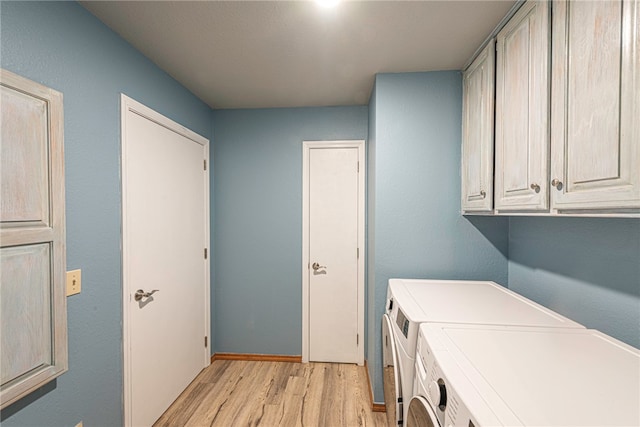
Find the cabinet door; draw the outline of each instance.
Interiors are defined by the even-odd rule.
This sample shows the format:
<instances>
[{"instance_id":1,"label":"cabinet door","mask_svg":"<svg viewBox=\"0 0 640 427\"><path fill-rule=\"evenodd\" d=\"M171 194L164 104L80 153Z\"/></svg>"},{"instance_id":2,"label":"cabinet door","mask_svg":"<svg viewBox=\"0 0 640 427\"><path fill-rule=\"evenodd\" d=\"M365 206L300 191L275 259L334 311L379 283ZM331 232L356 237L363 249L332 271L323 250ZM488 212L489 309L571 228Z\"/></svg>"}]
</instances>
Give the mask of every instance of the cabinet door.
<instances>
[{"instance_id":1,"label":"cabinet door","mask_svg":"<svg viewBox=\"0 0 640 427\"><path fill-rule=\"evenodd\" d=\"M493 156L494 112L495 44L492 40L463 74L463 123L461 176L462 212L485 211L492 211L493 189Z\"/></svg>"},{"instance_id":2,"label":"cabinet door","mask_svg":"<svg viewBox=\"0 0 640 427\"><path fill-rule=\"evenodd\" d=\"M549 62L550 48L549 5L546 1L530 1L524 4L497 35L496 66L495 196L494 201L496 210L548 210L549 119Z\"/></svg>"},{"instance_id":3,"label":"cabinet door","mask_svg":"<svg viewBox=\"0 0 640 427\"><path fill-rule=\"evenodd\" d=\"M640 209L640 17L638 0L628 1L553 1L552 111L551 134L551 183L555 188L551 189L552 208L560 210L591 209Z\"/></svg>"},{"instance_id":4,"label":"cabinet door","mask_svg":"<svg viewBox=\"0 0 640 427\"><path fill-rule=\"evenodd\" d=\"M0 137L0 357L1 388L0 397L2 409L66 371L67 365L66 297L65 292L65 230L62 129L62 94L3 70L0 70L0 102L1 106Z\"/></svg>"}]
</instances>

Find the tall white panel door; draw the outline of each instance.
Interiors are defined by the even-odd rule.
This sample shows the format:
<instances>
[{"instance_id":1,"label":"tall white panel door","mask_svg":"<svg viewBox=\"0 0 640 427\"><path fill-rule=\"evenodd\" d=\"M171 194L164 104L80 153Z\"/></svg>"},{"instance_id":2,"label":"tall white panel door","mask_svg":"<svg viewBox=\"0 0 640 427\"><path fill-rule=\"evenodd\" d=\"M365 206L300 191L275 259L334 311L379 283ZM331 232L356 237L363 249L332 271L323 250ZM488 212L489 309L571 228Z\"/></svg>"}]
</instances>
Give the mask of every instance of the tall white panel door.
<instances>
[{"instance_id":1,"label":"tall white panel door","mask_svg":"<svg viewBox=\"0 0 640 427\"><path fill-rule=\"evenodd\" d=\"M208 335L209 297L208 261L205 257L205 250L208 246L208 175L203 165L208 156L208 141L123 95L123 250L125 337L125 424L133 426L148 426L153 424L204 367L209 364L210 353L205 340Z\"/></svg>"},{"instance_id":2,"label":"tall white panel door","mask_svg":"<svg viewBox=\"0 0 640 427\"><path fill-rule=\"evenodd\" d=\"M553 42L551 155L551 207L560 210L585 209L617 209L640 208L640 8L638 0L620 1L553 1Z\"/></svg>"},{"instance_id":3,"label":"tall white panel door","mask_svg":"<svg viewBox=\"0 0 640 427\"><path fill-rule=\"evenodd\" d=\"M362 325L363 295L359 286L362 282L363 265L359 247L362 241L363 182L360 178L360 147L322 147L309 148L308 157L308 267L308 301L309 361L352 363L362 363L362 349L364 344L359 336Z\"/></svg>"},{"instance_id":4,"label":"tall white panel door","mask_svg":"<svg viewBox=\"0 0 640 427\"><path fill-rule=\"evenodd\" d=\"M463 73L463 118L461 180L461 192L462 196L461 205L463 213L476 211L483 212L491 211L493 206L494 123L495 55L495 43L493 39Z\"/></svg>"},{"instance_id":5,"label":"tall white panel door","mask_svg":"<svg viewBox=\"0 0 640 427\"><path fill-rule=\"evenodd\" d=\"M494 203L497 210L548 210L549 119L549 65L550 45L549 4L545 1L528 0L515 14L497 36L496 68L495 189Z\"/></svg>"}]
</instances>

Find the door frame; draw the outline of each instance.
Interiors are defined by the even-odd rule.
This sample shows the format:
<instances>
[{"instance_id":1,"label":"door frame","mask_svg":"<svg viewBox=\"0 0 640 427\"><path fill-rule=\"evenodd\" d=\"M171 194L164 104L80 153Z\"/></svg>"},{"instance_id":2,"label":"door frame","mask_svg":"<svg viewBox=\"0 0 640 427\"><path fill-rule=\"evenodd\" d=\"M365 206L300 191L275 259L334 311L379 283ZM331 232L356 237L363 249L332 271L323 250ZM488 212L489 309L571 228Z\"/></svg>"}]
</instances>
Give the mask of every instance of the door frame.
<instances>
[{"instance_id":1,"label":"door frame","mask_svg":"<svg viewBox=\"0 0 640 427\"><path fill-rule=\"evenodd\" d=\"M364 294L365 288L364 284L365 260L365 181L366 168L365 159L365 140L333 140L331 141L303 141L303 188L302 225L303 229L302 248L302 363L308 363L310 354L309 347L310 343L309 330L309 294L309 270L310 266L309 251L309 208L310 196L309 191L310 181L309 177L310 155L311 149L328 148L356 148L358 152L359 171L358 176L358 218L357 243L360 251L357 263L357 312L357 328L359 339L357 365L364 365Z\"/></svg>"},{"instance_id":2,"label":"door frame","mask_svg":"<svg viewBox=\"0 0 640 427\"><path fill-rule=\"evenodd\" d=\"M134 291L129 279L128 246L127 201L127 169L129 165L127 157L127 116L130 111L203 146L205 158L209 164L209 140L121 93L121 195L122 199L121 224L122 300L122 324L123 342L122 346L123 360L123 401L124 405L123 418L123 426L130 426L132 418L132 398L131 389L132 385L131 364L131 323L130 302L131 296ZM205 324L205 333L209 343L205 348L203 345L203 367L209 366L211 357L210 320L210 255L205 260L204 266ZM205 204L205 222L204 227L205 233L204 240L206 247L210 249L210 220L209 165L204 169L204 191L203 200Z\"/></svg>"}]
</instances>

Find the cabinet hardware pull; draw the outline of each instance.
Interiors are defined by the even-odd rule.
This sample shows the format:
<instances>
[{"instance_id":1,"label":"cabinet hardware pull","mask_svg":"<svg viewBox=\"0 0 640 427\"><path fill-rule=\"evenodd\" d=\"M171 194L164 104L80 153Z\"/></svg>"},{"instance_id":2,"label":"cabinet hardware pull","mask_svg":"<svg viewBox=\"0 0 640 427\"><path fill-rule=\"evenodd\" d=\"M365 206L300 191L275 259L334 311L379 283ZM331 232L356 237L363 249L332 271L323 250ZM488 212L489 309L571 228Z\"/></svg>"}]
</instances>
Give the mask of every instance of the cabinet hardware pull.
<instances>
[{"instance_id":1,"label":"cabinet hardware pull","mask_svg":"<svg viewBox=\"0 0 640 427\"><path fill-rule=\"evenodd\" d=\"M557 190L561 190L562 188L562 182L556 178L551 181L551 185L557 189Z\"/></svg>"},{"instance_id":2,"label":"cabinet hardware pull","mask_svg":"<svg viewBox=\"0 0 640 427\"><path fill-rule=\"evenodd\" d=\"M537 193L541 192L540 191L540 186L538 184L534 183L533 182L530 186L530 188L536 192Z\"/></svg>"},{"instance_id":3,"label":"cabinet hardware pull","mask_svg":"<svg viewBox=\"0 0 640 427\"><path fill-rule=\"evenodd\" d=\"M481 189L480 194L484 200L485 197L486 199L486 193L483 189L482 191Z\"/></svg>"}]
</instances>

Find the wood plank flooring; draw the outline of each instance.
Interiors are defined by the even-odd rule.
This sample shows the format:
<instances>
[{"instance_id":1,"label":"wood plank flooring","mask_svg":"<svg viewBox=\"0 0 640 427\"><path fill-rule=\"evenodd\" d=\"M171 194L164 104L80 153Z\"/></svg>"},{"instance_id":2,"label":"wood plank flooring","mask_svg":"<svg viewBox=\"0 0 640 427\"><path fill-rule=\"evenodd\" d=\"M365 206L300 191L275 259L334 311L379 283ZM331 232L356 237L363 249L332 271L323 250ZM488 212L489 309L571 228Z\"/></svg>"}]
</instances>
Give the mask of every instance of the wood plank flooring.
<instances>
[{"instance_id":1,"label":"wood plank flooring","mask_svg":"<svg viewBox=\"0 0 640 427\"><path fill-rule=\"evenodd\" d=\"M153 426L168 426L264 426L268 427L277 426L342 427L360 426L387 427L386 414L372 412L365 367L346 364L320 363L303 363L216 360L198 376Z\"/></svg>"}]
</instances>

